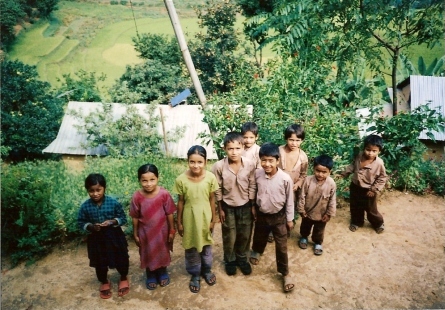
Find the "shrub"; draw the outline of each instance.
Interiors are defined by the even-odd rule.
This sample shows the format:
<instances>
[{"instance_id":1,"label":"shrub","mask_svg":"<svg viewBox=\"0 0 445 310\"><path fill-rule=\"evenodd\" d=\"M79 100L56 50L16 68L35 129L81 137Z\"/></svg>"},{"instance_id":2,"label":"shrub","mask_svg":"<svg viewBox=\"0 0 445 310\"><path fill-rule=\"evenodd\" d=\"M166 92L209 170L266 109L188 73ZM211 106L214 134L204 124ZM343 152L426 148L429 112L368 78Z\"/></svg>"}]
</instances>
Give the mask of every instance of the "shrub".
<instances>
[{"instance_id":1,"label":"shrub","mask_svg":"<svg viewBox=\"0 0 445 310\"><path fill-rule=\"evenodd\" d=\"M124 0L121 0L120 3L122 5L126 5L128 1Z\"/></svg>"},{"instance_id":2,"label":"shrub","mask_svg":"<svg viewBox=\"0 0 445 310\"><path fill-rule=\"evenodd\" d=\"M110 3L110 5L117 5L119 2L116 0L111 0Z\"/></svg>"}]
</instances>

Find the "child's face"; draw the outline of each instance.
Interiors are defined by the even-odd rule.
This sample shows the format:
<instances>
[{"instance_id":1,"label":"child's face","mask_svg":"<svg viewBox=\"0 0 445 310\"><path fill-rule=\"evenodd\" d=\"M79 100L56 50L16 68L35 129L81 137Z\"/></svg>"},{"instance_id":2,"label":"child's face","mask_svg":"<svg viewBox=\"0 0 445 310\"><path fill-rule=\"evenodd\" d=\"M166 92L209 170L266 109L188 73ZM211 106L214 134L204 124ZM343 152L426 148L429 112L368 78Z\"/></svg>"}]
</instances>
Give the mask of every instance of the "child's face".
<instances>
[{"instance_id":1,"label":"child's face","mask_svg":"<svg viewBox=\"0 0 445 310\"><path fill-rule=\"evenodd\" d=\"M279 160L272 156L263 156L259 159L261 160L261 165L267 175L273 175L277 172L278 168L277 168L279 161Z\"/></svg>"},{"instance_id":2,"label":"child's face","mask_svg":"<svg viewBox=\"0 0 445 310\"><path fill-rule=\"evenodd\" d=\"M245 148L249 148L253 146L256 142L258 138L257 136L250 131L248 131L243 135L244 141L244 146Z\"/></svg>"},{"instance_id":3,"label":"child's face","mask_svg":"<svg viewBox=\"0 0 445 310\"><path fill-rule=\"evenodd\" d=\"M372 145L366 145L364 149L364 154L366 159L372 159L372 160L376 158L380 152L380 148L378 146Z\"/></svg>"},{"instance_id":4,"label":"child's face","mask_svg":"<svg viewBox=\"0 0 445 310\"><path fill-rule=\"evenodd\" d=\"M296 134L292 134L286 141L288 148L292 151L294 151L300 148L300 144L301 145L303 141L302 139L297 137Z\"/></svg>"},{"instance_id":5,"label":"child's face","mask_svg":"<svg viewBox=\"0 0 445 310\"><path fill-rule=\"evenodd\" d=\"M330 174L330 169L324 166L320 165L316 165L314 168L314 173L315 177L318 182L322 182L326 180L326 179Z\"/></svg>"},{"instance_id":6,"label":"child's face","mask_svg":"<svg viewBox=\"0 0 445 310\"><path fill-rule=\"evenodd\" d=\"M89 196L95 203L99 203L103 200L105 191L105 189L102 185L98 184L97 184L89 187L87 191L88 191Z\"/></svg>"},{"instance_id":7,"label":"child's face","mask_svg":"<svg viewBox=\"0 0 445 310\"><path fill-rule=\"evenodd\" d=\"M143 191L146 193L152 193L156 190L158 182L158 179L155 174L151 172L147 172L147 173L141 175L139 181Z\"/></svg>"},{"instance_id":8,"label":"child's face","mask_svg":"<svg viewBox=\"0 0 445 310\"><path fill-rule=\"evenodd\" d=\"M243 146L240 142L236 141L234 142L228 142L224 148L224 149L229 160L229 161L234 162L238 162L241 160L241 156L243 151Z\"/></svg>"},{"instance_id":9,"label":"child's face","mask_svg":"<svg viewBox=\"0 0 445 310\"><path fill-rule=\"evenodd\" d=\"M188 157L188 162L189 168L192 174L197 176L203 174L206 164L206 159L200 155L198 154L193 154Z\"/></svg>"}]
</instances>

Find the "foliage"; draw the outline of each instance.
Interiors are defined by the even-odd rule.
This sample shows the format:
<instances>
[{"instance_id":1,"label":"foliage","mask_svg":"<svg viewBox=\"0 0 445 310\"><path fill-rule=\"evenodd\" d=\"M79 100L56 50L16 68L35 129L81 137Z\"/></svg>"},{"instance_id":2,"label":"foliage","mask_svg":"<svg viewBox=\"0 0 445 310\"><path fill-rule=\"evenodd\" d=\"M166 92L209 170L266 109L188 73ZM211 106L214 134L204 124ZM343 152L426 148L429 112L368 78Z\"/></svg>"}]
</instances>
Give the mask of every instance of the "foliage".
<instances>
[{"instance_id":1,"label":"foliage","mask_svg":"<svg viewBox=\"0 0 445 310\"><path fill-rule=\"evenodd\" d=\"M435 193L445 197L445 159L442 157L441 161L428 160L424 161L421 167L421 177L426 180L426 181L429 186L429 188L424 192L429 193Z\"/></svg>"},{"instance_id":2,"label":"foliage","mask_svg":"<svg viewBox=\"0 0 445 310\"><path fill-rule=\"evenodd\" d=\"M14 264L23 260L31 262L49 252L52 247L74 239L84 234L77 227L77 213L82 202L86 200L88 196L84 188L84 178L90 173L102 173L107 180L107 189L106 194L116 198L121 202L127 215L129 208L129 203L132 195L139 187L137 176L138 167L148 162L156 164L160 173L160 185L164 187L171 192L176 177L186 169L186 164L175 159L163 158L152 155L143 155L127 159L101 158L87 157L83 171L76 172L66 168L62 162L45 161L35 162L27 162L6 166L2 168L1 224L2 254L10 256Z\"/></svg>"},{"instance_id":3,"label":"foliage","mask_svg":"<svg viewBox=\"0 0 445 310\"><path fill-rule=\"evenodd\" d=\"M417 70L411 61L405 56L401 54L400 61L400 68L398 71L398 80L403 80L411 75L434 76L445 76L445 55L440 58L434 58L432 62L428 66L425 62L423 57L419 56L417 63Z\"/></svg>"},{"instance_id":4,"label":"foliage","mask_svg":"<svg viewBox=\"0 0 445 310\"><path fill-rule=\"evenodd\" d=\"M33 11L34 7L41 17L48 17L52 11L57 9L58 0L28 0L24 1L14 0L0 0L1 18L0 22L2 39L1 46L9 47L10 44L14 41L16 34L14 27L20 23L22 18L23 18L27 15L30 17L34 17L35 13Z\"/></svg>"},{"instance_id":5,"label":"foliage","mask_svg":"<svg viewBox=\"0 0 445 310\"><path fill-rule=\"evenodd\" d=\"M59 226L58 211L52 208L50 201L51 193L52 180L46 177L44 166L39 163L26 162L15 166L3 167L2 172L1 218L2 224L2 253L11 254L12 261L16 262L22 259L28 259L41 256L49 252L51 246L60 242L63 236L63 232ZM58 168L63 168L59 163Z\"/></svg>"},{"instance_id":6,"label":"foliage","mask_svg":"<svg viewBox=\"0 0 445 310\"><path fill-rule=\"evenodd\" d=\"M420 142L418 138L421 132L425 130L428 137L434 141L434 137L431 131L444 131L445 127L445 118L436 110L432 110L427 103L420 106L411 112L401 113L391 118L385 117L378 117L375 111L371 119L376 124L368 128L370 132L374 131L382 136L384 143L384 147L382 154L387 169L391 176L393 186L399 188L410 190L419 193L423 193L429 185L427 180L422 175L422 170L425 166L423 156L426 147Z\"/></svg>"},{"instance_id":7,"label":"foliage","mask_svg":"<svg viewBox=\"0 0 445 310\"><path fill-rule=\"evenodd\" d=\"M205 6L197 7L196 11L199 21L199 27L206 30L205 32L200 32L195 35L195 40L190 43L190 48L195 66L199 71L199 77L204 91L208 94L214 94L222 92L227 92L234 89L236 84L234 73L238 67L253 67L249 71L253 70L254 65L246 60L246 51L241 48L241 37L239 32L235 30L234 26L239 9L235 4L230 1L221 2L212 0L207 0Z\"/></svg>"},{"instance_id":8,"label":"foliage","mask_svg":"<svg viewBox=\"0 0 445 310\"><path fill-rule=\"evenodd\" d=\"M63 103L60 99L56 98L48 83L40 81L35 67L24 64L18 61L9 61L7 60L2 63L1 70L1 89L2 107L1 116L2 120L1 131L4 146L10 148L10 157L14 160L18 160L38 158L42 158L42 150L56 137L63 114Z\"/></svg>"},{"instance_id":9,"label":"foliage","mask_svg":"<svg viewBox=\"0 0 445 310\"><path fill-rule=\"evenodd\" d=\"M105 146L110 157L133 157L140 154L147 154L151 153L156 154L160 152L161 144L163 138L158 132L158 125L160 121L160 117L155 114L157 104L146 104L143 111L132 105L122 105L115 109L123 109L122 116L116 119L116 112L111 104L102 103L101 108L85 116L78 112L74 111L69 112L79 120L80 124L76 126L79 132L87 134L87 142L84 148L95 148L101 146ZM175 141L182 137L181 132L183 128L177 128L172 132L166 133L168 141Z\"/></svg>"},{"instance_id":10,"label":"foliage","mask_svg":"<svg viewBox=\"0 0 445 310\"><path fill-rule=\"evenodd\" d=\"M75 73L76 79L69 74L63 74L63 80L59 80L62 84L59 89L60 95L59 93L58 97L64 97L69 101L94 102L98 102L102 101L100 94L100 90L98 89L97 82L105 80L106 76L102 74L97 78L95 72L87 72L81 69Z\"/></svg>"},{"instance_id":11,"label":"foliage","mask_svg":"<svg viewBox=\"0 0 445 310\"><path fill-rule=\"evenodd\" d=\"M388 52L391 71L393 90L397 83L396 78L399 56L402 50L411 46L426 43L430 48L442 38L443 30L442 3L438 1L426 1L420 10L415 8L416 2L411 0L391 1L365 1L355 0L339 1L333 0L321 2L306 0L296 2L284 0L277 2L272 12L258 15L252 18L251 25L258 25L257 34L274 32L263 43L275 42L277 48L285 55L297 57L304 61L324 61L320 57L313 58L318 55L311 52L315 49L320 52L319 56L330 62L335 61L352 65L356 55L362 54L373 69L381 68L385 66L388 59L382 56L382 49ZM394 93L394 114L397 114L397 106Z\"/></svg>"},{"instance_id":12,"label":"foliage","mask_svg":"<svg viewBox=\"0 0 445 310\"><path fill-rule=\"evenodd\" d=\"M159 60L148 59L143 64L139 64L132 66L127 66L126 71L119 79L116 83L110 90L112 101L119 102L123 99L128 98L137 98L144 102L149 103L153 102L162 103L168 103L169 99L185 89L189 84L189 80L183 76L181 67L177 64L164 64Z\"/></svg>"},{"instance_id":13,"label":"foliage","mask_svg":"<svg viewBox=\"0 0 445 310\"><path fill-rule=\"evenodd\" d=\"M135 50L139 53L139 57L143 59L159 60L162 64L169 65L177 65L179 66L182 62L182 57L178 42L175 37L160 34L156 34L146 33L132 39L135 47Z\"/></svg>"}]
</instances>

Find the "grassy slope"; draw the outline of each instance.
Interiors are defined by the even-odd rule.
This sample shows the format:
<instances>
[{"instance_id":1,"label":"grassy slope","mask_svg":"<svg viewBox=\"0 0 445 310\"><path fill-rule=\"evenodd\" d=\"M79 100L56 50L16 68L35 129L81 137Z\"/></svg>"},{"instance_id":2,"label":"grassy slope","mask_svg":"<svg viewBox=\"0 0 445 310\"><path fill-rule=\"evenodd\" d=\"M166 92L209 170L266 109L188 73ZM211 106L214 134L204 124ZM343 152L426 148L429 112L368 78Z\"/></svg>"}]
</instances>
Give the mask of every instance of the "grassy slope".
<instances>
[{"instance_id":1,"label":"grassy slope","mask_svg":"<svg viewBox=\"0 0 445 310\"><path fill-rule=\"evenodd\" d=\"M54 86L58 85L58 80L64 74L69 73L73 74L80 69L106 74L107 78L102 84L104 92L124 73L126 65L131 65L141 62L132 46L132 37L136 37L136 27L130 7L119 5L108 5L109 1L93 2L83 2L61 1L58 9L50 21L42 21L21 34L9 55L10 59L18 59L28 64L37 65L38 71L42 79L48 81ZM173 35L173 30L165 8L162 2L153 0L145 1L143 6L137 5L134 10L138 32L143 33L147 32ZM198 24L191 7L201 1L195 0L188 0L176 5L183 30L191 37L199 30ZM428 66L435 57L440 57L444 55L444 46L437 45L433 50L427 50L426 46L412 47L409 51L409 57L416 66L418 57L422 54ZM273 56L272 51L268 48L263 53L264 60ZM242 28L242 22L240 18L237 23L238 30Z\"/></svg>"}]
</instances>

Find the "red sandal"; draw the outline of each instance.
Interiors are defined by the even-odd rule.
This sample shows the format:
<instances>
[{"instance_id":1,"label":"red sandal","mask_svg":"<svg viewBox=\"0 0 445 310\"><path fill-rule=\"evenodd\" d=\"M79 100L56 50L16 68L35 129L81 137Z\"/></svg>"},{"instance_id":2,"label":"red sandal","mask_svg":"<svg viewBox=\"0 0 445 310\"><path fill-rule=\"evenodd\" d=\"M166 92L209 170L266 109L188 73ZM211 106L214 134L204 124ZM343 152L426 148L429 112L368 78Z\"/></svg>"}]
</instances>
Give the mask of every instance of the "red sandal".
<instances>
[{"instance_id":1,"label":"red sandal","mask_svg":"<svg viewBox=\"0 0 445 310\"><path fill-rule=\"evenodd\" d=\"M129 293L130 289L128 288L130 288L128 279L124 280L121 280L119 283L118 290L118 294L121 298L122 297Z\"/></svg>"},{"instance_id":2,"label":"red sandal","mask_svg":"<svg viewBox=\"0 0 445 310\"><path fill-rule=\"evenodd\" d=\"M108 279L108 283L102 284L100 286L100 290L99 288L100 293L100 297L103 299L107 299L111 298L112 294L111 289L111 283Z\"/></svg>"}]
</instances>

